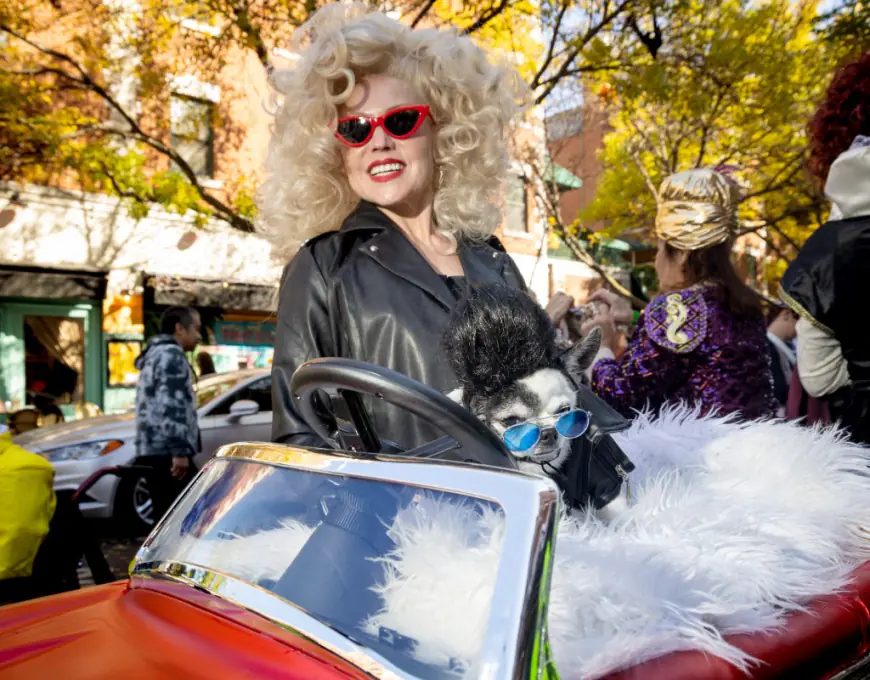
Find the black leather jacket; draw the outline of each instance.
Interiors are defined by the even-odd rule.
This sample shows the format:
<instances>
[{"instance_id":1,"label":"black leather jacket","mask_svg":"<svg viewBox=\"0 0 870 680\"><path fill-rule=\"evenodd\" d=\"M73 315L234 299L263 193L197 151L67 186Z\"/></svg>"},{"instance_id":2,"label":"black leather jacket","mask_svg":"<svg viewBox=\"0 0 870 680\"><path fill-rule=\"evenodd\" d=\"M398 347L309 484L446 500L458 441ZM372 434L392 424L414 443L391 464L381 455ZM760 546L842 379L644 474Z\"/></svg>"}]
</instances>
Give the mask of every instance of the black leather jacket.
<instances>
[{"instance_id":1,"label":"black leather jacket","mask_svg":"<svg viewBox=\"0 0 870 680\"><path fill-rule=\"evenodd\" d=\"M835 338L840 345L848 367L850 383L833 394L825 396L832 418L846 428L857 442L870 446L870 342L867 335L866 311L865 288L870 257L870 215L827 222L816 230L803 245L797 257L789 266L782 279L780 291L783 299L793 310Z\"/></svg>"},{"instance_id":2,"label":"black leather jacket","mask_svg":"<svg viewBox=\"0 0 870 680\"><path fill-rule=\"evenodd\" d=\"M435 271L386 215L372 204L363 201L337 232L329 232L306 243L284 270L280 291L276 345L272 371L273 413L272 440L306 447L325 445L300 418L291 398L290 379L297 366L319 356L351 358L384 366L445 392L457 385L441 354L441 338L456 300L444 279ZM460 245L459 253L467 284L473 286L502 282L524 289L523 279L511 259L493 239L489 245ZM367 405L379 436L407 448L420 445L445 434L400 409L369 401Z\"/></svg>"}]
</instances>

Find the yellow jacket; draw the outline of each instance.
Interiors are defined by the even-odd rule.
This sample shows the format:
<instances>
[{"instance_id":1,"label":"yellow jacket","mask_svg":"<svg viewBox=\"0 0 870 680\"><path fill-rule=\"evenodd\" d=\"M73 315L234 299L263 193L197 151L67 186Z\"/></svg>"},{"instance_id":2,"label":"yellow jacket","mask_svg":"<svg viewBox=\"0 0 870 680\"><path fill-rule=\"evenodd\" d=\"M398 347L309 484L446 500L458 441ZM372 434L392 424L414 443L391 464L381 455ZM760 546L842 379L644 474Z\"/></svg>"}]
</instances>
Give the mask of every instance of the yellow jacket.
<instances>
[{"instance_id":1,"label":"yellow jacket","mask_svg":"<svg viewBox=\"0 0 870 680\"><path fill-rule=\"evenodd\" d=\"M8 430L0 425L0 579L30 576L36 554L49 528L49 523L55 510L56 500L53 488L54 470L51 464L43 458L14 444Z\"/></svg>"}]
</instances>

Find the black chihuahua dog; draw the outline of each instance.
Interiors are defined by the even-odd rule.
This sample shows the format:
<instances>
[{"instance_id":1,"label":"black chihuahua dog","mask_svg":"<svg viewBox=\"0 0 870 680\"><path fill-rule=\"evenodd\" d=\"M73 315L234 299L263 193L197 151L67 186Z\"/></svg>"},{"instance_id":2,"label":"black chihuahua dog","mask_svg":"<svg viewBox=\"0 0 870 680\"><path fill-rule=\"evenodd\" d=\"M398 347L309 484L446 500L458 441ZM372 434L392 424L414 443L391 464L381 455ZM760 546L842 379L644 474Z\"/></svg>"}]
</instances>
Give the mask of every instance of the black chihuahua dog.
<instances>
[{"instance_id":1,"label":"black chihuahua dog","mask_svg":"<svg viewBox=\"0 0 870 680\"><path fill-rule=\"evenodd\" d=\"M443 338L443 348L460 387L448 396L465 406L499 435L524 472L549 475L558 482L570 507L590 505L610 517L624 506L620 492L634 466L608 434L627 428L629 422L599 399L584 384L584 374L600 347L601 331L596 328L581 341L566 351L557 345L555 329L545 311L523 292L500 284L474 288L457 306Z\"/></svg>"}]
</instances>

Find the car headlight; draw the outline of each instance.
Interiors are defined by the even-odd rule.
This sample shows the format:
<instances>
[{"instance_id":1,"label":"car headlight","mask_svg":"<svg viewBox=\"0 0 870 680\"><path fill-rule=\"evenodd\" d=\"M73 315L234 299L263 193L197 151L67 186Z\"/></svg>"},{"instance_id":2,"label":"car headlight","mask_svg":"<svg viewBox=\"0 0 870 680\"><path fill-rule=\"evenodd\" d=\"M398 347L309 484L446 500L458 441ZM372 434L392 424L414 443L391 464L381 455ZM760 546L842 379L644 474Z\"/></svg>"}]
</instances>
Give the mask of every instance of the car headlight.
<instances>
[{"instance_id":1,"label":"car headlight","mask_svg":"<svg viewBox=\"0 0 870 680\"><path fill-rule=\"evenodd\" d=\"M122 446L123 442L119 440L109 440L107 441L97 441L65 446L52 449L42 452L42 454L47 460L52 462L93 459L108 454Z\"/></svg>"}]
</instances>

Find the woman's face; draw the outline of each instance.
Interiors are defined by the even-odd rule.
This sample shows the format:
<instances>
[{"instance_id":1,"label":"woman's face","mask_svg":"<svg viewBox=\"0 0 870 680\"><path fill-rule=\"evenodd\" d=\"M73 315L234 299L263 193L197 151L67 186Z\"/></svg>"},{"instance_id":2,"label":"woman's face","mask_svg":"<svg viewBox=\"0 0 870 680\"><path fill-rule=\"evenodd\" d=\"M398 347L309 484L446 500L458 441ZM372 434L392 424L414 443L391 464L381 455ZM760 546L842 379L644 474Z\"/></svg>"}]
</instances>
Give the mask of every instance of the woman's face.
<instances>
[{"instance_id":1,"label":"woman's face","mask_svg":"<svg viewBox=\"0 0 870 680\"><path fill-rule=\"evenodd\" d=\"M688 256L688 251L676 250L673 255L669 255L665 247L665 242L658 239L657 248L657 252L655 262L655 268L659 283L659 286L662 291L677 290L685 286L685 266Z\"/></svg>"},{"instance_id":2,"label":"woman's face","mask_svg":"<svg viewBox=\"0 0 870 680\"><path fill-rule=\"evenodd\" d=\"M381 207L404 213L416 212L431 203L434 195L434 151L435 129L429 116L415 134L407 139L397 139L387 134L381 125L376 128L372 137L364 146L356 148L342 144L345 168L350 186L359 197ZM356 84L348 101L339 113L342 117L361 115L376 117L396 107L426 104L407 82L385 75L375 75L365 78Z\"/></svg>"}]
</instances>

